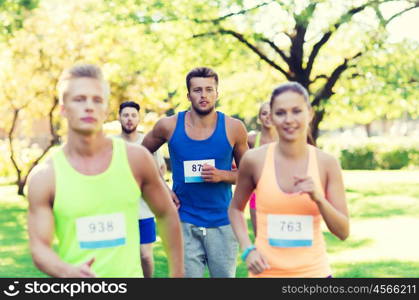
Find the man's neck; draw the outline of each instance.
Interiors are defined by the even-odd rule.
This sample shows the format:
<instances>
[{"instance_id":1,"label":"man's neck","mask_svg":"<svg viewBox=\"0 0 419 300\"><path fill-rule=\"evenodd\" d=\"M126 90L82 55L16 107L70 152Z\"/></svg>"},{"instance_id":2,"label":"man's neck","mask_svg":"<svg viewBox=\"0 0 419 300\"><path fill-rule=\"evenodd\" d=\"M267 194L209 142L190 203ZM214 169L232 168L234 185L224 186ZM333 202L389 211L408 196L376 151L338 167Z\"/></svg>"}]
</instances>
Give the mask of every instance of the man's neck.
<instances>
[{"instance_id":1,"label":"man's neck","mask_svg":"<svg viewBox=\"0 0 419 300\"><path fill-rule=\"evenodd\" d=\"M93 156L99 152L100 152L103 147L108 141L103 132L104 131L100 131L96 133L88 135L84 135L74 132L70 131L68 135L68 139L66 145L67 153L71 155L75 154L75 155L88 157L89 156Z\"/></svg>"},{"instance_id":2,"label":"man's neck","mask_svg":"<svg viewBox=\"0 0 419 300\"><path fill-rule=\"evenodd\" d=\"M139 133L136 131L134 131L130 133L126 133L122 131L120 136L126 141L131 142L135 142L137 141L139 137Z\"/></svg>"},{"instance_id":3,"label":"man's neck","mask_svg":"<svg viewBox=\"0 0 419 300\"><path fill-rule=\"evenodd\" d=\"M212 128L217 120L217 114L214 108L214 110L213 110L209 113L205 115L201 115L192 109L187 113L187 118L189 118L189 122L193 127L208 128Z\"/></svg>"}]
</instances>

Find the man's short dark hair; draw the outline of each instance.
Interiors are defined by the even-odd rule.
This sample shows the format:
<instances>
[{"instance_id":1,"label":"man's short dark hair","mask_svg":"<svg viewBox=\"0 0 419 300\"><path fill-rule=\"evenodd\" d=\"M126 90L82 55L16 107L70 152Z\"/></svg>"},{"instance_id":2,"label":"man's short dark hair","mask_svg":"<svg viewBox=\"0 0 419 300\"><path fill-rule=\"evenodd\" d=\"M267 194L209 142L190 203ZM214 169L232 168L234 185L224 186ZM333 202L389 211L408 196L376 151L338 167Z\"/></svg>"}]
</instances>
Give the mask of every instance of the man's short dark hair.
<instances>
[{"instance_id":1,"label":"man's short dark hair","mask_svg":"<svg viewBox=\"0 0 419 300\"><path fill-rule=\"evenodd\" d=\"M132 107L136 109L138 112L140 109L140 105L137 103L133 101L127 101L122 103L121 103L119 107L119 114L121 114L121 112L124 108L128 107Z\"/></svg>"},{"instance_id":2,"label":"man's short dark hair","mask_svg":"<svg viewBox=\"0 0 419 300\"><path fill-rule=\"evenodd\" d=\"M218 85L218 76L216 72L210 68L204 67L198 67L193 69L187 74L186 79L186 83L188 91L189 93L190 87L190 82L192 78L197 77L209 78L213 77L215 80L217 87Z\"/></svg>"}]
</instances>

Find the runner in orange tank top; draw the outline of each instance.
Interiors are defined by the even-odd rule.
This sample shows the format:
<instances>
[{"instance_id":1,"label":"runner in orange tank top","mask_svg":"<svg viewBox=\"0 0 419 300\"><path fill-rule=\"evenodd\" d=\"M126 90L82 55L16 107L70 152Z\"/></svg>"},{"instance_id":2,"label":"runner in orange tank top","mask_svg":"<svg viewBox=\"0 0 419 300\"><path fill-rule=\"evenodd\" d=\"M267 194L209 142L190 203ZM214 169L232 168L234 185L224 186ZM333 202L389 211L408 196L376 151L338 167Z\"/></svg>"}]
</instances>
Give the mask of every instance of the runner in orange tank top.
<instances>
[{"instance_id":1,"label":"runner in orange tank top","mask_svg":"<svg viewBox=\"0 0 419 300\"><path fill-rule=\"evenodd\" d=\"M272 143L247 151L241 161L236 189L229 211L230 220L237 238L243 251L242 258L246 261L251 277L327 277L331 275L331 269L328 262L325 243L321 229L321 221L324 221L331 233L344 241L349 235L349 220L341 169L336 159L307 143L307 136L310 121L313 115L307 91L299 83L290 82L281 85L273 91L270 102L272 122L277 131L280 140L276 143ZM258 233L254 246L250 241L243 212L250 195L254 189L256 193L257 203L257 223Z\"/></svg>"}]
</instances>

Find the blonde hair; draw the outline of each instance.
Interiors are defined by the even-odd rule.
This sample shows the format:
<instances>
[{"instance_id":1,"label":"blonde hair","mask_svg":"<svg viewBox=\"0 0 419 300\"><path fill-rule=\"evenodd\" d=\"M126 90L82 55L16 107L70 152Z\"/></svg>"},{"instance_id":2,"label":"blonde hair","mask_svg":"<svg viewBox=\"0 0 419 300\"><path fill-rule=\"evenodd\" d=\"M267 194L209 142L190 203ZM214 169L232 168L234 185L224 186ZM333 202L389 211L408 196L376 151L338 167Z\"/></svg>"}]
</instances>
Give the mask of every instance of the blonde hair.
<instances>
[{"instance_id":1,"label":"blonde hair","mask_svg":"<svg viewBox=\"0 0 419 300\"><path fill-rule=\"evenodd\" d=\"M103 74L101 70L98 66L91 64L79 64L81 65L76 65L63 71L58 81L57 86L59 101L62 104L66 95L68 87L68 83L71 79L82 78L89 78L96 79L102 82L105 92L105 97L108 98L110 93L109 83L104 79Z\"/></svg>"},{"instance_id":2,"label":"blonde hair","mask_svg":"<svg viewBox=\"0 0 419 300\"><path fill-rule=\"evenodd\" d=\"M265 102L261 103L259 109L258 116L260 119L260 116L262 112L263 107L266 105L270 108L270 102L266 101L268 102Z\"/></svg>"}]
</instances>

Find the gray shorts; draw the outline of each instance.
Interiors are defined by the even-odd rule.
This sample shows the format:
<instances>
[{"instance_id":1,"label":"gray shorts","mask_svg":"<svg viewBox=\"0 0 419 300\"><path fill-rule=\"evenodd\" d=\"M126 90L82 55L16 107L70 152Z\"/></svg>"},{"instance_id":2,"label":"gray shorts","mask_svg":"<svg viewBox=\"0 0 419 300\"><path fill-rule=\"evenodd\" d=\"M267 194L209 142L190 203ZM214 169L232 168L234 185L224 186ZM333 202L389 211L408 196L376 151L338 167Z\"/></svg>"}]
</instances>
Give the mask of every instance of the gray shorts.
<instances>
[{"instance_id":1,"label":"gray shorts","mask_svg":"<svg viewBox=\"0 0 419 300\"><path fill-rule=\"evenodd\" d=\"M182 226L184 242L184 253L185 277L200 278L204 276L205 268L207 266L211 277L220 277L224 278L231 277L235 277L238 247L238 244L234 235L231 225L227 225L218 227L210 228L199 227L191 224L182 222Z\"/></svg>"}]
</instances>

